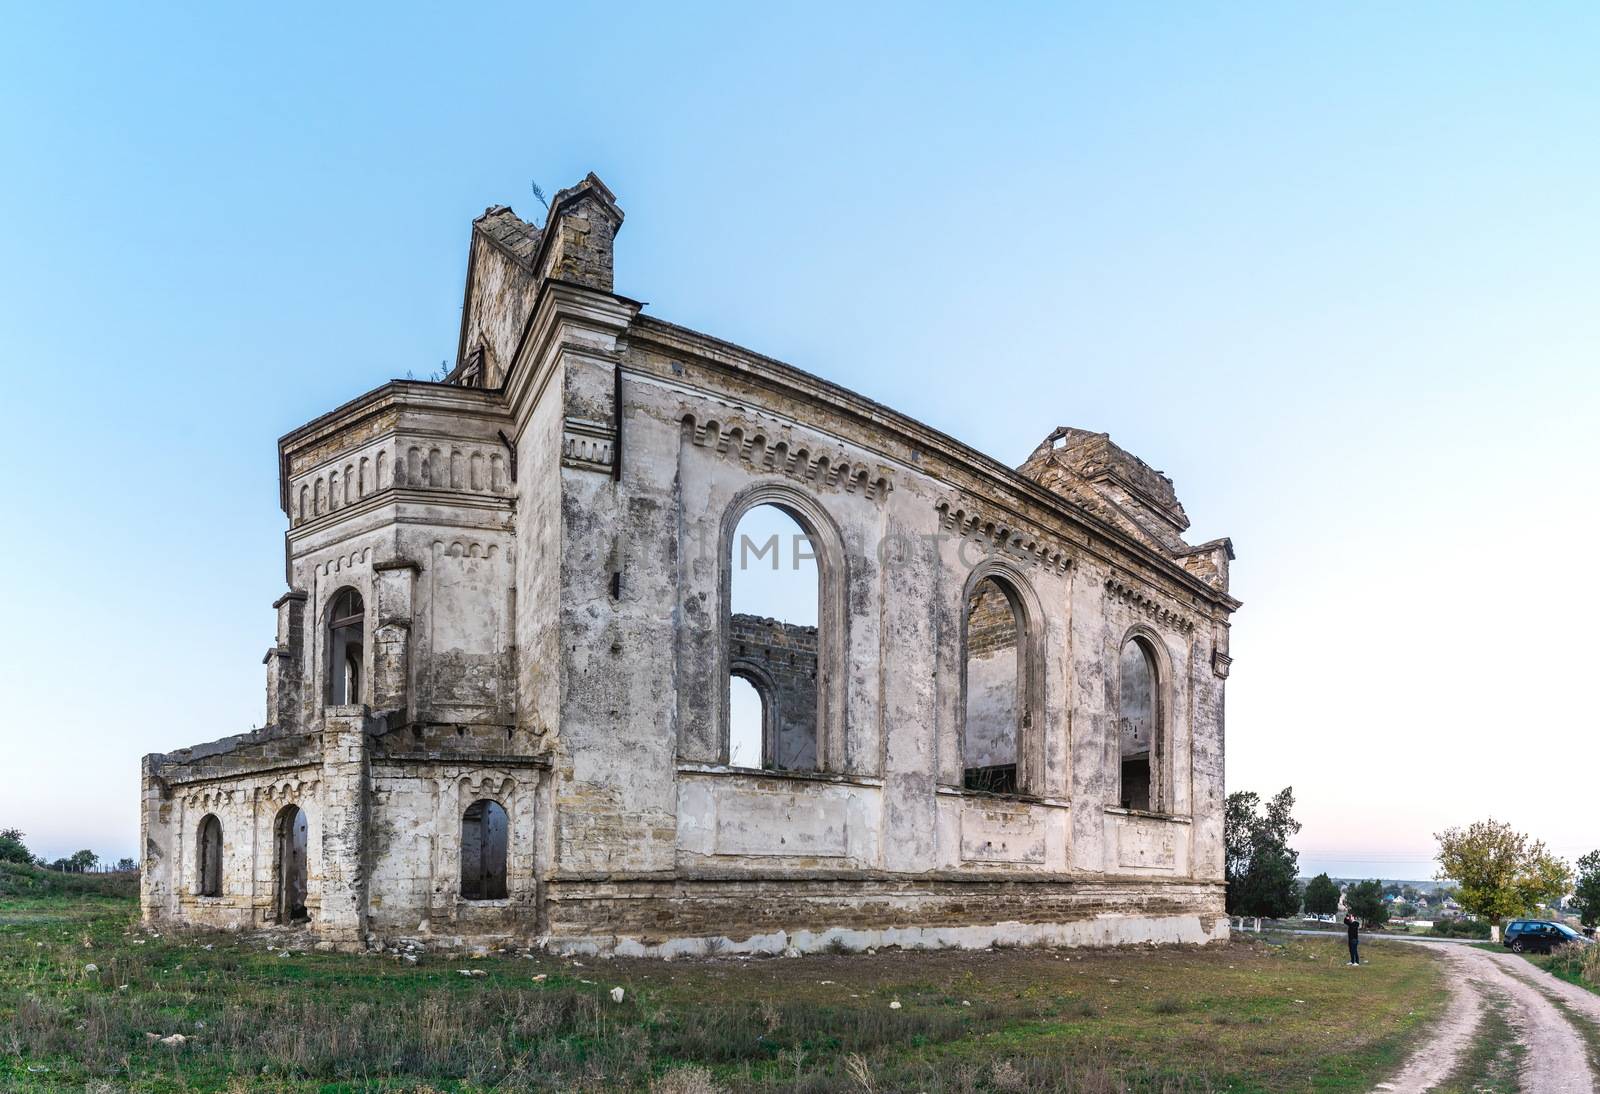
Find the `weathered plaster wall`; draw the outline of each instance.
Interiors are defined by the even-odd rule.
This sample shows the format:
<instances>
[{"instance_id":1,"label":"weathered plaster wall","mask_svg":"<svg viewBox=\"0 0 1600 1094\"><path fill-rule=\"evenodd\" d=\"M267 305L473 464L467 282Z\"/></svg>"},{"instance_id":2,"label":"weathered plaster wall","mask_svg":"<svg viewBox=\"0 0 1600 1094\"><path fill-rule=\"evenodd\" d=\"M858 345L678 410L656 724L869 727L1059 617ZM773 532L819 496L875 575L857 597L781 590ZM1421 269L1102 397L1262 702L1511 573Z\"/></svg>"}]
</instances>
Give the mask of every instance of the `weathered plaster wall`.
<instances>
[{"instance_id":1,"label":"weathered plaster wall","mask_svg":"<svg viewBox=\"0 0 1600 1094\"><path fill-rule=\"evenodd\" d=\"M622 216L595 178L557 195L544 235L501 210L476 225L462 351L486 351L485 387L393 382L301 428L280 441L288 587L267 661L268 729L146 762L144 911L149 918L262 923L272 908L270 808L297 794L312 824L311 927L342 946L376 932L474 940L546 937L557 947L666 952L725 938L737 949L846 944L1205 940L1221 933L1222 722L1228 615L1226 540L1189 548L1172 482L1094 432L1057 429L1016 473L888 409L740 348L639 315L639 304L611 294L612 242ZM780 506L813 536L820 595L816 629L755 632L731 614L730 538L742 513L762 503ZM727 677L743 658L770 678L786 734L777 771L735 770L728 761ZM461 816L486 796L509 814L508 897L476 902L460 898ZM346 585L363 596L366 669L359 704L328 705L327 606ZM197 808L215 809L224 827L224 894L195 894ZM1150 809L1120 809L1117 792L1124 723L1153 757ZM972 755L1017 764L1017 793L967 792L962 773ZM1155 653L1152 701L1126 700L1121 653L1135 636Z\"/></svg>"},{"instance_id":2,"label":"weathered plaster wall","mask_svg":"<svg viewBox=\"0 0 1600 1094\"><path fill-rule=\"evenodd\" d=\"M1018 750L1017 655L1014 648L968 658L964 767L984 767L1017 763Z\"/></svg>"},{"instance_id":3,"label":"weathered plaster wall","mask_svg":"<svg viewBox=\"0 0 1600 1094\"><path fill-rule=\"evenodd\" d=\"M307 907L314 921L321 917L324 882L321 763L263 772L220 773L188 782L146 781L144 827L146 842L141 898L145 922L179 921L215 927L257 927L276 923L278 872L274 852L275 826L280 813L292 804L305 810L309 821L307 852ZM217 815L223 832L222 884L219 896L199 896L198 832L202 818Z\"/></svg>"},{"instance_id":4,"label":"weathered plaster wall","mask_svg":"<svg viewBox=\"0 0 1600 1094\"><path fill-rule=\"evenodd\" d=\"M526 938L538 931L539 824L542 776L539 769L525 766L475 766L412 756L392 756L374 765L370 850L373 866L370 926L384 933L467 939ZM507 897L471 901L461 895L461 821L468 807L480 799L498 802L507 814Z\"/></svg>"},{"instance_id":5,"label":"weathered plaster wall","mask_svg":"<svg viewBox=\"0 0 1600 1094\"><path fill-rule=\"evenodd\" d=\"M484 373L482 387L500 387L513 359L526 320L534 304L539 282L530 267L541 236L533 226L520 220L508 207L494 206L474 222L469 254L469 274L461 336L461 351L465 356L482 351Z\"/></svg>"}]
</instances>

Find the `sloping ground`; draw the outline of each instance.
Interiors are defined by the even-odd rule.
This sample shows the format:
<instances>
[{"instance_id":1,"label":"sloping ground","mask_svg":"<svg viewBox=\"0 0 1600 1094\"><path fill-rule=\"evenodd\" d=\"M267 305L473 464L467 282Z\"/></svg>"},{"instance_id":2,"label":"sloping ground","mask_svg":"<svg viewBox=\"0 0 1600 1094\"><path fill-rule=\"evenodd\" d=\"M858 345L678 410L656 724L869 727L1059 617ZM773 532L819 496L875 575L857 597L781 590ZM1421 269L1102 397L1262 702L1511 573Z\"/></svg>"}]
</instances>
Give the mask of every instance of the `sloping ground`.
<instances>
[{"instance_id":1,"label":"sloping ground","mask_svg":"<svg viewBox=\"0 0 1600 1094\"><path fill-rule=\"evenodd\" d=\"M1421 1094L1425 1091L1521 1091L1525 1094L1594 1094L1600 1059L1600 997L1546 973L1516 955L1461 945L1429 945L1450 968L1453 995L1445 1018L1422 1040L1400 1071L1374 1089L1402 1094ZM1508 1055L1516 1061L1515 1067L1506 1067Z\"/></svg>"},{"instance_id":2,"label":"sloping ground","mask_svg":"<svg viewBox=\"0 0 1600 1094\"><path fill-rule=\"evenodd\" d=\"M139 889L139 875L135 872L92 874L65 873L11 862L0 862L0 901L9 898L117 898L125 902L137 900Z\"/></svg>"},{"instance_id":3,"label":"sloping ground","mask_svg":"<svg viewBox=\"0 0 1600 1094\"><path fill-rule=\"evenodd\" d=\"M1426 951L1388 945L1367 969L1345 969L1342 941L1311 938L1199 948L894 952L666 963L499 955L475 959L424 951L414 965L404 953L360 956L278 951L281 935L151 934L134 927L134 905L126 900L58 895L0 899L0 1089L367 1091L599 1090L964 1091L1364 1091L1396 1067L1446 999L1441 968Z\"/></svg>"}]
</instances>

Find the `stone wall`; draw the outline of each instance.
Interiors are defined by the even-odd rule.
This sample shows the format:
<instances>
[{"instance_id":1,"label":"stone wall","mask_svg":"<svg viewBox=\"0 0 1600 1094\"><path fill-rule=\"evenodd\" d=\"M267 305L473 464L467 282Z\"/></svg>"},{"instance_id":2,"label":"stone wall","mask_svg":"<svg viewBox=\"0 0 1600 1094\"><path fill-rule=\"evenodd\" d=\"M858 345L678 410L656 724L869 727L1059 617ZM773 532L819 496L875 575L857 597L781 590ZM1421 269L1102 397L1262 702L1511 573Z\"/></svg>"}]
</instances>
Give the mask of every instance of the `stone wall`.
<instances>
[{"instance_id":1,"label":"stone wall","mask_svg":"<svg viewBox=\"0 0 1600 1094\"><path fill-rule=\"evenodd\" d=\"M288 582L267 664L268 729L183 752L146 757L144 914L193 922L273 923L274 818L291 798L310 818L307 903L312 929L339 946L415 931L461 941L546 937L559 947L663 952L719 941L746 950L847 940L965 945L997 940L1202 941L1222 932L1223 681L1228 670L1228 541L1190 546L1172 481L1095 432L1058 429L1016 471L863 397L760 355L650 317L612 291L614 239L623 219L612 194L594 177L558 194L542 230L499 208L475 222L459 361L449 383L392 382L290 433L280 443ZM817 626L798 627L731 613L731 538L741 516L756 505L779 506L809 534L817 563ZM508 896L468 901L460 891L462 811L488 797L508 813ZM363 597L364 689L350 706L329 704L327 606L347 586ZM730 765L729 674L762 679L777 717L769 771ZM223 896L196 896L194 833L207 808L224 824ZM1148 799L1126 809L1119 794L1124 735L1147 747ZM1122 654L1132 640L1149 650L1155 675L1145 703L1128 699ZM968 786L973 765L1012 768L1004 783Z\"/></svg>"},{"instance_id":2,"label":"stone wall","mask_svg":"<svg viewBox=\"0 0 1600 1094\"><path fill-rule=\"evenodd\" d=\"M770 765L780 770L807 771L816 769L817 653L817 628L734 612L730 618L729 639L730 672L750 679L764 699L773 736Z\"/></svg>"}]
</instances>

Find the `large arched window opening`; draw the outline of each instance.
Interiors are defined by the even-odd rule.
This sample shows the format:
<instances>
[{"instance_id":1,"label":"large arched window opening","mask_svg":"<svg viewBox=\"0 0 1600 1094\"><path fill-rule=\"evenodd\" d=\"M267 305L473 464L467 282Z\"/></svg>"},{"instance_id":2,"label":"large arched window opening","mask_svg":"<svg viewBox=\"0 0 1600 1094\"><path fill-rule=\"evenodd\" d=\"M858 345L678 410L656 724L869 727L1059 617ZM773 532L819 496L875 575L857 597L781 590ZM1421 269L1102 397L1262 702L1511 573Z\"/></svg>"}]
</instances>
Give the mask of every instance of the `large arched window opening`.
<instances>
[{"instance_id":1,"label":"large arched window opening","mask_svg":"<svg viewBox=\"0 0 1600 1094\"><path fill-rule=\"evenodd\" d=\"M208 814L202 818L198 830L197 893L205 897L217 897L222 895L222 829L219 819L213 814Z\"/></svg>"},{"instance_id":2,"label":"large arched window opening","mask_svg":"<svg viewBox=\"0 0 1600 1094\"><path fill-rule=\"evenodd\" d=\"M305 812L296 805L290 804L281 809L275 821L274 832L275 913L277 922L284 925L305 921L309 918L306 906L308 821Z\"/></svg>"},{"instance_id":3,"label":"large arched window opening","mask_svg":"<svg viewBox=\"0 0 1600 1094\"><path fill-rule=\"evenodd\" d=\"M1162 714L1159 689L1158 662L1146 638L1132 637L1122 646L1119 659L1118 741L1119 745L1119 804L1124 808L1149 811L1161 809L1160 766L1162 759Z\"/></svg>"},{"instance_id":4,"label":"large arched window opening","mask_svg":"<svg viewBox=\"0 0 1600 1094\"><path fill-rule=\"evenodd\" d=\"M494 800L482 799L472 803L463 814L461 833L461 896L468 900L504 899L507 895L507 865L508 819L505 809Z\"/></svg>"},{"instance_id":5,"label":"large arched window opening","mask_svg":"<svg viewBox=\"0 0 1600 1094\"><path fill-rule=\"evenodd\" d=\"M729 597L725 621L728 727L726 761L732 766L784 770L815 770L822 766L819 751L819 640L820 582L815 535L795 510L780 504L762 503L741 513L728 546Z\"/></svg>"},{"instance_id":6,"label":"large arched window opening","mask_svg":"<svg viewBox=\"0 0 1600 1094\"><path fill-rule=\"evenodd\" d=\"M970 790L995 793L1019 793L1024 724L1031 720L1028 714L1023 620L1013 588L991 576L978 581L967 598L965 629L965 727L962 744L963 787Z\"/></svg>"},{"instance_id":7,"label":"large arched window opening","mask_svg":"<svg viewBox=\"0 0 1600 1094\"><path fill-rule=\"evenodd\" d=\"M327 618L329 659L328 682L328 701L331 706L361 703L363 671L364 603L358 591L352 588L343 588L333 599Z\"/></svg>"}]
</instances>

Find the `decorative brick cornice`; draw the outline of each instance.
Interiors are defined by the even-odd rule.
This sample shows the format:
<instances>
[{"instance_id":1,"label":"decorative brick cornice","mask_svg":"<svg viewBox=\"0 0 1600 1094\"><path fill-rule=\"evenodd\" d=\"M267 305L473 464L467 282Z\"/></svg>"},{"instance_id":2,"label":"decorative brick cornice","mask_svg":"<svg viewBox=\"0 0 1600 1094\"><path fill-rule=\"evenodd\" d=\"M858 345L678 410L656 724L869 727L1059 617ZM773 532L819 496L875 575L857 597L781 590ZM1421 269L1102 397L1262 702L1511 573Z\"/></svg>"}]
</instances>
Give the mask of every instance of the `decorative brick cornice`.
<instances>
[{"instance_id":1,"label":"decorative brick cornice","mask_svg":"<svg viewBox=\"0 0 1600 1094\"><path fill-rule=\"evenodd\" d=\"M935 504L942 528L964 538L984 543L993 549L1015 557L1027 559L1048 570L1064 573L1073 564L1072 556L1065 542L1016 525L985 511L969 501L957 502L941 498Z\"/></svg>"},{"instance_id":2,"label":"decorative brick cornice","mask_svg":"<svg viewBox=\"0 0 1600 1094\"><path fill-rule=\"evenodd\" d=\"M1193 618L1166 606L1142 590L1130 585L1115 577L1110 577L1104 582L1108 595L1137 609L1159 624L1175 628L1185 633L1191 633L1197 624Z\"/></svg>"},{"instance_id":3,"label":"decorative brick cornice","mask_svg":"<svg viewBox=\"0 0 1600 1094\"><path fill-rule=\"evenodd\" d=\"M861 493L870 500L882 502L893 488L892 477L881 469L873 469L861 462L852 462L841 447L825 452L820 446L797 441L784 428L767 426L730 415L702 419L691 413L684 416L682 422L685 440L720 456L750 465L754 469L778 473L821 487L841 489L848 493Z\"/></svg>"},{"instance_id":4,"label":"decorative brick cornice","mask_svg":"<svg viewBox=\"0 0 1600 1094\"><path fill-rule=\"evenodd\" d=\"M567 417L564 422L562 461L563 466L611 474L615 448L615 430L611 424L572 417Z\"/></svg>"}]
</instances>

